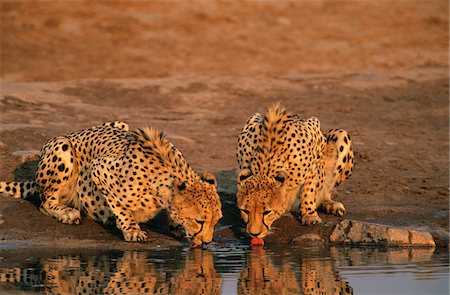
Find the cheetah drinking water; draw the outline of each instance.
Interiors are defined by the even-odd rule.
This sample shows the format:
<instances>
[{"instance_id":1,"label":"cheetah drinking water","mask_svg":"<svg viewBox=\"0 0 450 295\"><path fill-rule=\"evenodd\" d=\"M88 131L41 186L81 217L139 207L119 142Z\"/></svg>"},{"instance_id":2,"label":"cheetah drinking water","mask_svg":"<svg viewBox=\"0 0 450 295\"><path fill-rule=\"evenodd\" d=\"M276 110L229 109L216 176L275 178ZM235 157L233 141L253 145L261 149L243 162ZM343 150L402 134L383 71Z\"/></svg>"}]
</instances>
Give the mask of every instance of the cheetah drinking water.
<instances>
[{"instance_id":1,"label":"cheetah drinking water","mask_svg":"<svg viewBox=\"0 0 450 295\"><path fill-rule=\"evenodd\" d=\"M23 182L0 182L0 192L17 198L21 197L25 199L40 196L41 202L40 211L67 224L80 224L82 210L95 220L104 223L113 221L122 232L126 241L147 241L147 233L140 228L139 224L150 220L162 209L166 209L171 220L184 229L186 235L196 245L211 242L215 225L222 216L220 199L216 191L216 179L212 174L206 173L200 176L191 168L179 150L170 143L162 133L151 128L147 128L129 131L128 125L122 122L110 122L67 135L55 137L46 143L42 149L35 180Z\"/></svg>"},{"instance_id":2,"label":"cheetah drinking water","mask_svg":"<svg viewBox=\"0 0 450 295\"><path fill-rule=\"evenodd\" d=\"M345 212L344 204L331 200L331 195L334 188L351 175L352 171L354 158L351 139L345 130L339 129L332 130L325 134L321 133L319 120L314 117L305 119L294 113L287 112L280 105L274 105L269 108L264 116L258 113L251 116L245 124L238 138L237 157L239 165L237 203L242 218L246 225L246 231L253 239L260 239L266 236L273 222L287 211L297 211L302 224L309 225L321 222L317 209L321 209L328 213L343 216Z\"/></svg>"}]
</instances>

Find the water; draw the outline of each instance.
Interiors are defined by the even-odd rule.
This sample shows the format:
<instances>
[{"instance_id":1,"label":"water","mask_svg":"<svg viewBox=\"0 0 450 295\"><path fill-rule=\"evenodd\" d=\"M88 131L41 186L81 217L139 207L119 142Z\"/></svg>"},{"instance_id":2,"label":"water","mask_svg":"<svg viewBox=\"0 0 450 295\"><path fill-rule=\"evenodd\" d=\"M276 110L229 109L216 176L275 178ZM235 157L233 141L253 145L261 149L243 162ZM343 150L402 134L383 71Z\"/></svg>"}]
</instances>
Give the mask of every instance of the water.
<instances>
[{"instance_id":1,"label":"water","mask_svg":"<svg viewBox=\"0 0 450 295\"><path fill-rule=\"evenodd\" d=\"M0 252L0 294L48 293L53 294L101 293L128 294L384 294L449 294L449 255L447 251L437 253L430 249L389 249L333 248L327 249L301 248L292 246L262 247L251 248L245 245L234 244L225 246L211 245L206 249L190 249L181 247L146 251L109 251L105 252L73 251L68 253L56 250L4 250Z\"/></svg>"}]
</instances>

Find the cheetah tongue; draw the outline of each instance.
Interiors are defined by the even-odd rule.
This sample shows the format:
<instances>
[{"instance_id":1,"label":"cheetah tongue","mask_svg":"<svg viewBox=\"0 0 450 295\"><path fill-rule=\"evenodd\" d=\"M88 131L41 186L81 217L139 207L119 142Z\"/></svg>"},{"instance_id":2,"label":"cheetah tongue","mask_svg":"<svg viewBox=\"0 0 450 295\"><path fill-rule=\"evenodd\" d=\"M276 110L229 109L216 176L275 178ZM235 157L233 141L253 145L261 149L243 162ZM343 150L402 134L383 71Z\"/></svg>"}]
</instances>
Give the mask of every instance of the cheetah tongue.
<instances>
[{"instance_id":1,"label":"cheetah tongue","mask_svg":"<svg viewBox=\"0 0 450 295\"><path fill-rule=\"evenodd\" d=\"M201 248L201 244L199 244L191 243L189 247L190 248Z\"/></svg>"},{"instance_id":2,"label":"cheetah tongue","mask_svg":"<svg viewBox=\"0 0 450 295\"><path fill-rule=\"evenodd\" d=\"M260 246L264 245L264 240L262 238L258 238L254 237L251 240L251 244L252 246L257 245L262 245Z\"/></svg>"}]
</instances>

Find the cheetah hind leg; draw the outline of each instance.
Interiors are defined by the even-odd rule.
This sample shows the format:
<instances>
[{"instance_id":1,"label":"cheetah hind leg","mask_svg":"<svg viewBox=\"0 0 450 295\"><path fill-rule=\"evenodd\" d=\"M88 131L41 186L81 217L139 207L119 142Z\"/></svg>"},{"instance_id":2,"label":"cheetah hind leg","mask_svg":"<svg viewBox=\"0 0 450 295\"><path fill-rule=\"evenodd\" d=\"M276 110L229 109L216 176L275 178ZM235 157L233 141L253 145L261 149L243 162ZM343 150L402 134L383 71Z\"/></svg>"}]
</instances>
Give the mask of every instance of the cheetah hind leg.
<instances>
[{"instance_id":1,"label":"cheetah hind leg","mask_svg":"<svg viewBox=\"0 0 450 295\"><path fill-rule=\"evenodd\" d=\"M44 214L48 215L55 218L59 221L65 224L76 225L81 224L81 215L79 210L74 208L59 204L54 204L50 202L46 202L40 207L40 211Z\"/></svg>"},{"instance_id":2,"label":"cheetah hind leg","mask_svg":"<svg viewBox=\"0 0 450 295\"><path fill-rule=\"evenodd\" d=\"M325 166L324 181L322 189L318 196L321 201L320 208L328 214L333 214L339 216L343 216L346 211L344 205L340 202L332 200L331 197L333 191L337 186L351 175L353 167L353 159L354 157L352 147L352 143L350 137L346 131L341 129L330 130L326 135L327 141L324 153Z\"/></svg>"},{"instance_id":3,"label":"cheetah hind leg","mask_svg":"<svg viewBox=\"0 0 450 295\"><path fill-rule=\"evenodd\" d=\"M108 226L115 226L116 222L115 218L109 207L107 202L105 198L101 192L96 186L91 176L91 172L89 167L84 167L80 172L80 177L78 181L77 190L78 195L83 208L90 218L96 221L104 224Z\"/></svg>"},{"instance_id":4,"label":"cheetah hind leg","mask_svg":"<svg viewBox=\"0 0 450 295\"><path fill-rule=\"evenodd\" d=\"M61 222L67 224L73 224L77 225L81 223L81 217L80 210L75 208L80 208L80 204L75 192L76 180L76 169L74 165L72 145L66 137L56 137L48 142L44 147L43 151L36 175L36 183L40 188L43 201L40 208L40 212L55 218Z\"/></svg>"}]
</instances>

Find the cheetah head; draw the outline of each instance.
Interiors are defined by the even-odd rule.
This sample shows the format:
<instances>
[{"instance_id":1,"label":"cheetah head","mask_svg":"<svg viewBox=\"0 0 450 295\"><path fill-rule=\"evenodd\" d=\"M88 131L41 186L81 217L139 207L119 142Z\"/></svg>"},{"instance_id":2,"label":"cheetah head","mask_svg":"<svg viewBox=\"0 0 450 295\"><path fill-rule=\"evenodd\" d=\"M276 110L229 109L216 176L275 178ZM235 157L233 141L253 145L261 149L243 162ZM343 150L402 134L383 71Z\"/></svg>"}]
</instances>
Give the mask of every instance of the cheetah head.
<instances>
[{"instance_id":1,"label":"cheetah head","mask_svg":"<svg viewBox=\"0 0 450 295\"><path fill-rule=\"evenodd\" d=\"M281 170L275 177L261 176L254 176L249 169L244 169L239 172L237 183L238 181L237 204L240 210L242 219L246 225L246 231L251 237L262 238L266 236L270 230L272 223L285 213L288 206L288 201L286 191L286 184L287 174Z\"/></svg>"},{"instance_id":2,"label":"cheetah head","mask_svg":"<svg viewBox=\"0 0 450 295\"><path fill-rule=\"evenodd\" d=\"M205 173L197 183L190 183L179 181L174 181L174 194L170 204L169 213L171 219L183 228L186 235L195 245L200 245L204 243L209 243L213 240L214 227L222 216L221 205L220 199L216 189L217 183L215 177L209 173Z\"/></svg>"}]
</instances>

